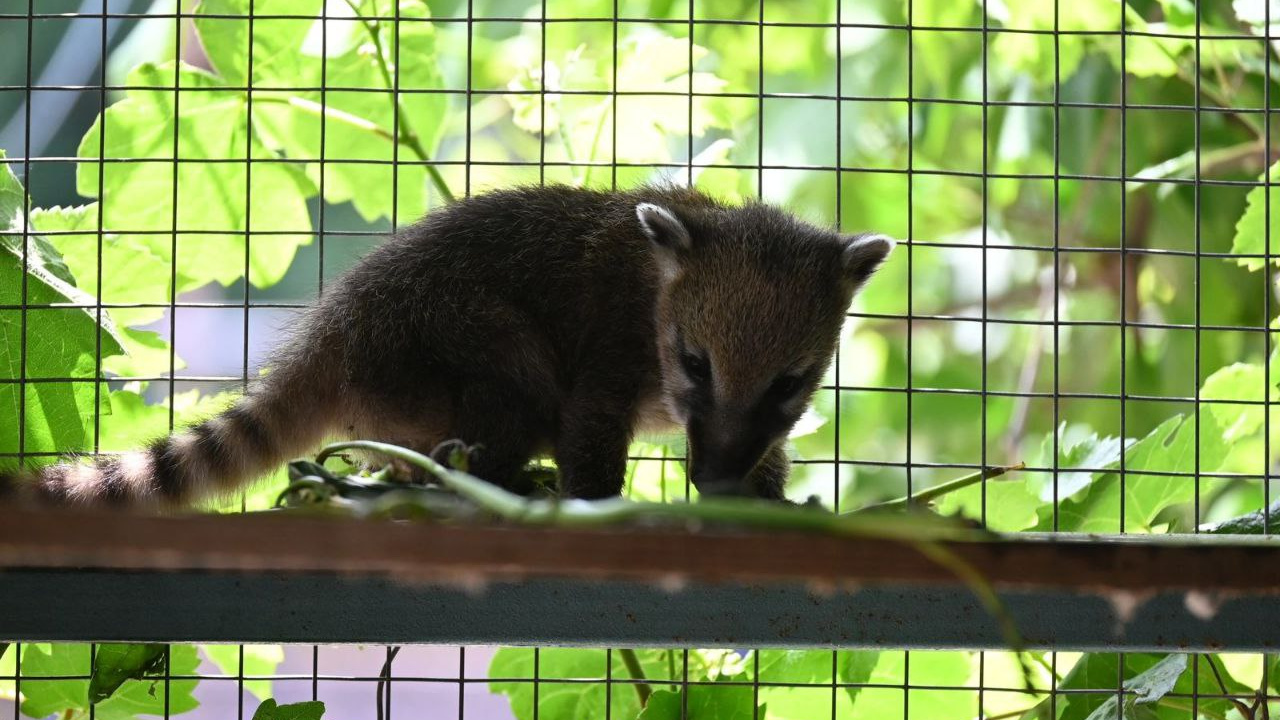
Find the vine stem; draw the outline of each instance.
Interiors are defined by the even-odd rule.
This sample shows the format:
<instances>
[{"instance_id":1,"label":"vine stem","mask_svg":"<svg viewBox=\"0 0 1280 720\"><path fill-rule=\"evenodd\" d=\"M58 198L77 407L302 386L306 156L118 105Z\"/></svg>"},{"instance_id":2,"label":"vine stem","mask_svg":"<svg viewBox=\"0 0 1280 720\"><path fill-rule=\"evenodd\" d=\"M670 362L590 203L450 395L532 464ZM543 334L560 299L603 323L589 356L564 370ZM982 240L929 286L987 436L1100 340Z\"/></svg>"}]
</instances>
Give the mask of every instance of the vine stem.
<instances>
[{"instance_id":1,"label":"vine stem","mask_svg":"<svg viewBox=\"0 0 1280 720\"><path fill-rule=\"evenodd\" d=\"M296 96L256 96L254 100L255 104L287 104L294 108L315 116L333 120L357 129L370 132L390 142L398 141L391 131L373 122L362 117Z\"/></svg>"},{"instance_id":2,"label":"vine stem","mask_svg":"<svg viewBox=\"0 0 1280 720\"><path fill-rule=\"evenodd\" d=\"M494 516L527 524L569 527L605 526L628 522L654 520L725 523L901 541L914 544L923 540L970 540L990 537L986 532L936 517L922 518L920 522L908 522L899 514L854 512L839 514L744 498L704 498L696 503L667 503L632 501L620 497L600 500L560 499L528 499L468 474L444 466L427 456L399 446L373 441L348 441L329 445L318 455L317 463L343 450L362 450L401 460L425 470L450 490ZM963 479L970 484L981 478Z\"/></svg>"},{"instance_id":3,"label":"vine stem","mask_svg":"<svg viewBox=\"0 0 1280 720\"><path fill-rule=\"evenodd\" d=\"M962 477L896 499L859 508L852 513L857 513L904 510L910 507L928 503L948 494L988 479L997 478L1009 472L1024 469L1026 463L1020 462L1014 465L989 467Z\"/></svg>"},{"instance_id":4,"label":"vine stem","mask_svg":"<svg viewBox=\"0 0 1280 720\"><path fill-rule=\"evenodd\" d=\"M390 681L391 666L392 662L401 650L401 646L391 646L388 650L386 658L380 671L376 691L376 713L378 720L383 720L384 716L384 694L386 690L386 684Z\"/></svg>"},{"instance_id":5,"label":"vine stem","mask_svg":"<svg viewBox=\"0 0 1280 720\"><path fill-rule=\"evenodd\" d=\"M344 0L347 5L360 21L374 45L377 64L387 90L390 91L390 100L399 118L399 126L394 132L398 135L397 140L413 151L420 161L429 162L431 158L417 134L409 123L408 116L395 89L396 85L393 79L376 23L360 16L358 3L353 0ZM456 199L443 177L435 166L427 164L425 168L437 190L451 204Z\"/></svg>"},{"instance_id":6,"label":"vine stem","mask_svg":"<svg viewBox=\"0 0 1280 720\"><path fill-rule=\"evenodd\" d=\"M1023 677L1024 689L1029 692L1035 692L1034 673L1025 653L1026 645L1013 617L990 583L976 568L949 549L935 542L928 540L911 543L920 553L954 574L969 588L992 617L996 620L1008 648L1018 660Z\"/></svg>"},{"instance_id":7,"label":"vine stem","mask_svg":"<svg viewBox=\"0 0 1280 720\"><path fill-rule=\"evenodd\" d=\"M646 707L652 692L641 664L635 651L629 648L621 648L618 652L632 679L638 681L634 685L640 705L642 709Z\"/></svg>"}]
</instances>

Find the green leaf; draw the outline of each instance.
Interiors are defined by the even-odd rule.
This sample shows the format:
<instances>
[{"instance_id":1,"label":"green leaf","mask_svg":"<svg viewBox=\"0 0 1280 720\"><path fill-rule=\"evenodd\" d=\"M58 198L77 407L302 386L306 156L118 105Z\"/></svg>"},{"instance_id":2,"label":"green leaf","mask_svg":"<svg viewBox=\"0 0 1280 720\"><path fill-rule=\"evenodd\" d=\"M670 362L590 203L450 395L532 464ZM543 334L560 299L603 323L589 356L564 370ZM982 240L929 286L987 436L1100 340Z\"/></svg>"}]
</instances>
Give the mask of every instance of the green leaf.
<instances>
[{"instance_id":1,"label":"green leaf","mask_svg":"<svg viewBox=\"0 0 1280 720\"><path fill-rule=\"evenodd\" d=\"M1263 393L1266 382L1266 372L1259 364L1235 363L1218 370L1208 377L1201 389L1201 401L1223 400L1261 403L1266 400L1276 401L1280 396L1275 387L1271 388L1269 393ZM1260 405L1206 402L1207 407L1221 429L1224 441L1231 443L1258 432L1265 420L1264 408Z\"/></svg>"},{"instance_id":2,"label":"green leaf","mask_svg":"<svg viewBox=\"0 0 1280 720\"><path fill-rule=\"evenodd\" d=\"M660 690L654 692L644 710L638 715L637 720L736 720L753 717L771 717L763 705L757 711L754 701L753 688L749 685L733 685L699 684L688 687L687 710L685 714L685 699L680 691ZM600 716L575 715L566 717L583 718Z\"/></svg>"},{"instance_id":3,"label":"green leaf","mask_svg":"<svg viewBox=\"0 0 1280 720\"><path fill-rule=\"evenodd\" d=\"M1144 33L1140 41L1130 42L1126 48L1126 56L1122 65L1119 44L1107 44L1103 45L1112 64L1118 71L1122 68L1128 74L1137 77L1173 77L1177 75L1181 66L1181 56L1194 48L1194 40L1188 37L1167 37L1163 35L1188 35L1195 32L1194 23L1172 26L1168 23L1147 23L1132 15L1128 20L1131 30Z\"/></svg>"},{"instance_id":4,"label":"green leaf","mask_svg":"<svg viewBox=\"0 0 1280 720\"><path fill-rule=\"evenodd\" d=\"M386 90L382 92L329 92L322 98L319 92L255 95L255 126L268 146L298 160L308 161L307 174L317 186L322 172L326 200L331 203L351 202L366 221L395 217L399 223L413 221L426 212L431 191L427 168L417 161L431 160L443 135L449 101L445 94L425 92L393 94L390 89L437 89L445 86L436 58L436 35L426 4L418 0L404 0L394 7L389 3L364 0L359 6L361 17L388 17L395 13L403 20L397 23L370 20L330 22L326 76L327 86ZM260 21L255 21L255 86L317 87L320 77L318 30L299 20L273 38L258 39ZM220 51L214 67L227 69L230 83L242 76L247 21L197 18L197 29L209 40L232 36L240 49ZM248 15L249 0L219 0L202 4L200 12ZM300 13L317 17L323 4L317 0L276 0ZM363 161L315 164L319 159ZM397 124L400 130L398 151L394 141ZM259 68L258 53L269 60ZM322 119L325 147L321 147Z\"/></svg>"},{"instance_id":5,"label":"green leaf","mask_svg":"<svg viewBox=\"0 0 1280 720\"><path fill-rule=\"evenodd\" d=\"M1191 501L1195 488L1177 475L1143 475L1143 471L1187 474L1216 471L1221 465L1228 451L1220 433L1203 429L1197 433L1195 416L1174 415L1127 449L1125 459L1126 474L1122 498L1118 473L1106 473L1096 477L1086 490L1060 503L1059 530L1073 532L1120 532L1121 502L1125 503L1126 531L1138 529L1150 531L1152 524L1161 511L1172 505ZM1199 468L1197 468L1197 434L1199 443Z\"/></svg>"},{"instance_id":6,"label":"green leaf","mask_svg":"<svg viewBox=\"0 0 1280 720\"><path fill-rule=\"evenodd\" d=\"M843 717L852 712L858 695L876 667L880 656L879 651L839 651L834 653L828 650L763 650L759 652L759 677L762 682L822 686L831 684L834 672L836 681L846 685L845 690L835 700L838 716ZM759 700L769 708L769 717L781 720L805 720L830 714L833 700L828 690L805 687L785 687L767 686L760 689Z\"/></svg>"},{"instance_id":7,"label":"green leaf","mask_svg":"<svg viewBox=\"0 0 1280 720\"><path fill-rule=\"evenodd\" d=\"M244 87L247 83L249 60L252 56L254 87L316 87L320 85L322 59L319 48L308 44L307 40L321 31L323 22L319 19L325 7L325 0L253 0L252 7L254 15L311 17L315 20L255 18L253 22L253 47L251 56L248 48L250 0L200 0L195 25L215 71L232 86ZM329 53L344 52L352 47L356 39L347 22L331 22L327 42ZM346 16L347 5L337 2L330 15L337 18ZM244 19L221 17L215 19L207 16L239 16Z\"/></svg>"},{"instance_id":8,"label":"green leaf","mask_svg":"<svg viewBox=\"0 0 1280 720\"><path fill-rule=\"evenodd\" d=\"M1187 656L1180 654L1166 656L1148 669L1124 682L1123 687L1127 692L1123 697L1123 706L1116 695L1111 695L1089 715L1087 720L1124 720L1132 716L1134 705L1154 703L1172 691L1178 679L1187 668Z\"/></svg>"},{"instance_id":9,"label":"green leaf","mask_svg":"<svg viewBox=\"0 0 1280 720\"><path fill-rule=\"evenodd\" d=\"M903 687L908 684L904 652L897 651L882 651L879 656L877 664L865 682L873 686L862 689L857 697L855 705L856 717L867 718L902 717L903 701ZM972 653L957 651L912 652L910 656L910 684L921 686L964 688L973 670ZM971 720L978 715L976 691L949 689L945 691L916 690L912 692L907 720Z\"/></svg>"},{"instance_id":10,"label":"green leaf","mask_svg":"<svg viewBox=\"0 0 1280 720\"><path fill-rule=\"evenodd\" d=\"M69 275L54 251L31 237L24 257L21 236L0 236L0 305L26 305L28 310L0 310L0 379L26 378L36 382L0 384L0 453L16 453L20 445L28 452L70 451L87 449L93 443L89 430L95 413L94 360L124 353L117 333L105 315L100 326L92 310L78 309L66 305L93 305L95 301L69 282ZM23 189L7 164L0 167L0 192L5 198L6 227L20 227ZM89 382L39 382L39 378L69 378L88 378ZM19 428L20 409L25 399L25 428ZM25 444L20 442L20 435L25 435Z\"/></svg>"},{"instance_id":11,"label":"green leaf","mask_svg":"<svg viewBox=\"0 0 1280 720\"><path fill-rule=\"evenodd\" d=\"M10 163L0 163L0 230L20 229L23 215L26 209L27 199L25 192ZM7 153L0 148L0 160L7 159Z\"/></svg>"},{"instance_id":12,"label":"green leaf","mask_svg":"<svg viewBox=\"0 0 1280 720\"><path fill-rule=\"evenodd\" d=\"M681 720L683 709L683 696L679 691L659 690L651 695L645 709L638 715L637 720Z\"/></svg>"},{"instance_id":13,"label":"green leaf","mask_svg":"<svg viewBox=\"0 0 1280 720\"><path fill-rule=\"evenodd\" d=\"M279 705L272 699L266 699L253 714L253 720L321 720L325 711L325 703L318 701L311 701Z\"/></svg>"},{"instance_id":14,"label":"green leaf","mask_svg":"<svg viewBox=\"0 0 1280 720\"><path fill-rule=\"evenodd\" d=\"M158 644L104 644L98 646L95 663L88 687L88 700L90 704L96 704L110 697L127 679L140 679L146 674L152 673L163 667L166 646Z\"/></svg>"},{"instance_id":15,"label":"green leaf","mask_svg":"<svg viewBox=\"0 0 1280 720\"><path fill-rule=\"evenodd\" d=\"M98 234L99 208L97 202L83 206L36 209L31 212L32 228L41 233L51 233L43 237L64 259L77 287L107 303L116 304L139 303L167 303L170 297L170 254L163 243L133 235ZM132 308L126 315L129 324L140 325L159 319L164 310L147 308L144 313ZM112 311L113 318L119 311Z\"/></svg>"},{"instance_id":16,"label":"green leaf","mask_svg":"<svg viewBox=\"0 0 1280 720\"><path fill-rule=\"evenodd\" d=\"M1064 82L1076 71L1087 50L1087 36L1078 34L1051 35L1018 33L1000 33L992 43L992 49L1001 63L1026 73L1041 83L1049 84L1055 82L1055 73ZM1089 23L1114 15L1117 8L1114 0L1084 0L1074 4L1069 13L1059 13L1054 3L1028 2L1011 2L1007 4L1008 17L1002 19L1007 27L1051 31L1080 31L1097 30Z\"/></svg>"},{"instance_id":17,"label":"green leaf","mask_svg":"<svg viewBox=\"0 0 1280 720\"><path fill-rule=\"evenodd\" d=\"M168 65L143 64L130 73L126 98L109 107L85 135L79 148L79 157L97 161L101 133L105 132L104 154L107 159L138 159L144 162L80 162L77 171L77 189L83 196L102 197L99 208L107 229L139 233L131 240L165 263L176 261L179 293L214 281L227 285L244 276L247 264L249 281L260 288L272 285L282 278L299 246L310 243L311 222L305 199L316 192L299 165L277 162L238 163L234 162L200 163L204 160L278 160L255 128L249 128L245 93L224 89L218 78L194 67ZM246 261L246 233L262 234L253 241ZM176 82L185 91L175 107L173 87ZM176 260L173 252L174 232L178 233ZM175 149L184 162L173 164Z\"/></svg>"},{"instance_id":18,"label":"green leaf","mask_svg":"<svg viewBox=\"0 0 1280 720\"><path fill-rule=\"evenodd\" d=\"M89 679L68 679L72 676L88 677L90 670L90 646L86 644L27 644L23 646L22 664L22 712L31 717L44 717L69 711L88 711ZM95 716L104 720L131 720L139 715L164 715L166 710L172 715L188 712L199 705L193 696L196 680L143 680L127 680L112 696L95 705ZM188 645L170 646L169 669L171 675L194 676L199 663L195 647ZM43 676L57 679L41 680Z\"/></svg>"},{"instance_id":19,"label":"green leaf","mask_svg":"<svg viewBox=\"0 0 1280 720\"><path fill-rule=\"evenodd\" d=\"M656 443L638 442L633 444L631 454L635 457L644 459L632 460L628 470L626 496L632 499L658 501L685 497L686 479L684 464L671 459L682 456L683 452L678 448Z\"/></svg>"},{"instance_id":20,"label":"green leaf","mask_svg":"<svg viewBox=\"0 0 1280 720\"><path fill-rule=\"evenodd\" d=\"M642 97L642 102L624 101L615 118L617 137L621 139L616 149L618 161L638 163L670 162L672 158L669 137L702 136L712 127L727 127L727 119L713 112L715 106L710 103L694 103L691 118L687 99L678 95L692 88L695 93L714 94L725 88L726 81L709 72L688 72L690 52L695 65L710 52L696 43L691 49L688 39L652 33L628 42L619 50L618 88L628 91L647 91L665 94Z\"/></svg>"},{"instance_id":21,"label":"green leaf","mask_svg":"<svg viewBox=\"0 0 1280 720\"><path fill-rule=\"evenodd\" d=\"M225 675L238 676L242 673L249 676L267 676L275 674L277 668L284 659L284 651L280 645L203 645L199 647L208 659L220 668ZM271 680L243 680L244 688L261 700L268 700L273 696ZM241 653L243 649L243 667L241 663Z\"/></svg>"},{"instance_id":22,"label":"green leaf","mask_svg":"<svg viewBox=\"0 0 1280 720\"><path fill-rule=\"evenodd\" d=\"M0 643L0 678L13 678L16 674L16 660L17 652L13 650L13 645L9 643ZM12 679L0 680L0 700L14 701L18 700L16 683Z\"/></svg>"},{"instance_id":23,"label":"green leaf","mask_svg":"<svg viewBox=\"0 0 1280 720\"><path fill-rule=\"evenodd\" d=\"M606 690L603 683L555 683L552 679L604 679L606 654L604 650L567 648L542 648L538 654L538 676L544 680L539 687L537 717L596 718L606 716ZM489 669L489 677L500 679L489 682L490 691L508 697L513 715L519 720L530 720L535 716L533 684L526 680L534 677L534 652L532 648L502 648L495 654ZM613 717L633 717L641 710L635 692L618 692L616 687L612 692L611 713ZM615 655L613 673L615 677L628 677L627 672Z\"/></svg>"},{"instance_id":24,"label":"green leaf","mask_svg":"<svg viewBox=\"0 0 1280 720\"><path fill-rule=\"evenodd\" d=\"M1001 479L972 485L947 494L937 503L936 510L943 515L959 515L980 520L983 516L983 486L986 490L986 526L993 531L1006 532L1015 532L1034 527L1038 521L1037 509L1042 505L1040 498L1030 491L1025 481L1014 479Z\"/></svg>"},{"instance_id":25,"label":"green leaf","mask_svg":"<svg viewBox=\"0 0 1280 720\"><path fill-rule=\"evenodd\" d=\"M1203 666L1194 674L1187 669L1187 655L1133 653L1124 655L1124 688L1132 692L1133 696L1126 696L1125 718L1141 716L1142 704L1150 705L1172 692L1180 696L1200 695L1199 709L1207 717L1222 717L1232 708L1230 702L1223 698L1223 687L1218 685L1217 677L1221 676L1227 695L1247 695L1253 692L1229 674L1224 666L1211 655L1195 656L1198 663L1215 662L1217 671ZM1082 655L1058 685L1059 689L1068 691L1057 696L1059 720L1093 720L1104 717L1116 717L1115 712L1118 708L1115 692L1120 674L1117 653L1087 653ZM1046 699L1024 717L1043 717L1051 702ZM1198 688L1192 681L1198 677Z\"/></svg>"},{"instance_id":26,"label":"green leaf","mask_svg":"<svg viewBox=\"0 0 1280 720\"><path fill-rule=\"evenodd\" d=\"M1236 225L1231 252L1236 254L1261 256L1267 253L1264 247L1267 237L1270 237L1270 253L1280 255L1280 203L1280 186L1272 185L1271 187L1261 186L1253 188L1246 196L1246 208ZM1237 259L1237 264L1253 271L1261 269L1265 261L1260 257ZM1269 178L1273 182L1280 178L1280 163L1272 165L1264 176L1259 178L1260 183ZM1267 212L1268 196L1271 208L1269 228L1267 224Z\"/></svg>"},{"instance_id":27,"label":"green leaf","mask_svg":"<svg viewBox=\"0 0 1280 720\"><path fill-rule=\"evenodd\" d=\"M1073 496L1090 485L1094 472L1116 466L1119 462L1124 443L1116 436L1099 436L1094 432L1069 445L1066 440L1067 426L1064 421L1058 432L1059 454L1058 467L1063 469L1080 468L1089 468L1089 471L1069 471L1060 473L1057 490L1057 499L1062 500ZM1052 436L1045 438L1043 455L1048 458L1052 457ZM1042 495L1042 500L1051 502L1054 498L1053 488L1048 487Z\"/></svg>"}]
</instances>

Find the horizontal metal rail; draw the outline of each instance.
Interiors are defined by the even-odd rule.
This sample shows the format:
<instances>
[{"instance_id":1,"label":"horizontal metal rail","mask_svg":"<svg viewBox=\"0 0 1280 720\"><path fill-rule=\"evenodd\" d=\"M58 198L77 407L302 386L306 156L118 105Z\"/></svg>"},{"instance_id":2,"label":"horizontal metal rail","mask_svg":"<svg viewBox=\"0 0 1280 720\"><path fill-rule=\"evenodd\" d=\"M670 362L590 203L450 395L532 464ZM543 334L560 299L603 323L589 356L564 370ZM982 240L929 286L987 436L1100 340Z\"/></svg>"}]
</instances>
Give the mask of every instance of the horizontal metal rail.
<instances>
[{"instance_id":1,"label":"horizontal metal rail","mask_svg":"<svg viewBox=\"0 0 1280 720\"><path fill-rule=\"evenodd\" d=\"M1030 648L1058 649L1274 651L1280 647L1280 542L1264 537L1125 537L1020 535L1014 538L918 545L893 541L786 533L704 532L665 529L599 530L412 524L271 514L234 516L146 517L118 514L50 513L3 509L0 526L0 640L514 644L611 646L1005 648L999 622L978 598L979 585L960 579L971 569L994 594Z\"/></svg>"}]
</instances>

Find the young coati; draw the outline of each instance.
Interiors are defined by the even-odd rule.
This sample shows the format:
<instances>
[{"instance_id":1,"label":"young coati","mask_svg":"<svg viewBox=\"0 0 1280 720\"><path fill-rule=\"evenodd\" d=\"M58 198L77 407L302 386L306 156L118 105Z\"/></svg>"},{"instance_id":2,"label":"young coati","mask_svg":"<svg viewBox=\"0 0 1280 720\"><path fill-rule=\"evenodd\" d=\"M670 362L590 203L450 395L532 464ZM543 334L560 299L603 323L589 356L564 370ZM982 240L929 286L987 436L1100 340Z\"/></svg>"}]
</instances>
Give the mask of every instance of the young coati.
<instances>
[{"instance_id":1,"label":"young coati","mask_svg":"<svg viewBox=\"0 0 1280 720\"><path fill-rule=\"evenodd\" d=\"M269 364L269 369L231 409L138 452L54 465L0 483L0 495L73 504L173 506L204 496L227 493L333 435L391 442L426 452L449 438L480 445L469 471L492 482L519 490L522 467L536 454L550 453L557 462L564 496L599 499L622 491L628 446L636 432L684 428L688 435L689 475L699 492L782 499L789 463L783 443L828 368L851 297L885 259L894 243L880 234L844 235L808 224L763 203L727 206L693 190L651 187L627 192L602 192L551 186L493 192L457 202L398 232L351 269L307 312Z\"/></svg>"}]
</instances>

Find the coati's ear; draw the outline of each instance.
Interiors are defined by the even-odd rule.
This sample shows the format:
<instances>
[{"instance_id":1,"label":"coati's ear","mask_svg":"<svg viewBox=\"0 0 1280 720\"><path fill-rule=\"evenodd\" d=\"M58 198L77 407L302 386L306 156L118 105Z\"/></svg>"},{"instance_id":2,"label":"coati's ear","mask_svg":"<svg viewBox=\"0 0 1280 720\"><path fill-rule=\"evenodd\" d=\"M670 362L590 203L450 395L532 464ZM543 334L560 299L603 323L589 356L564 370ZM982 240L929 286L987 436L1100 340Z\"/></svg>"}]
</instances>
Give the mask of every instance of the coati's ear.
<instances>
[{"instance_id":1,"label":"coati's ear","mask_svg":"<svg viewBox=\"0 0 1280 720\"><path fill-rule=\"evenodd\" d=\"M669 209L652 203L641 203L636 206L636 213L641 229L652 244L659 267L664 277L669 280L679 273L680 256L691 249L693 245L692 237L684 223Z\"/></svg>"},{"instance_id":2,"label":"coati's ear","mask_svg":"<svg viewBox=\"0 0 1280 720\"><path fill-rule=\"evenodd\" d=\"M841 254L841 263L846 282L855 289L862 284L881 266L895 246L895 241L886 235L875 233L863 233L842 238L845 244Z\"/></svg>"},{"instance_id":3,"label":"coati's ear","mask_svg":"<svg viewBox=\"0 0 1280 720\"><path fill-rule=\"evenodd\" d=\"M641 203L636 206L636 214L643 232L656 245L676 253L688 250L692 247L692 238L684 224L668 209L652 203Z\"/></svg>"}]
</instances>

